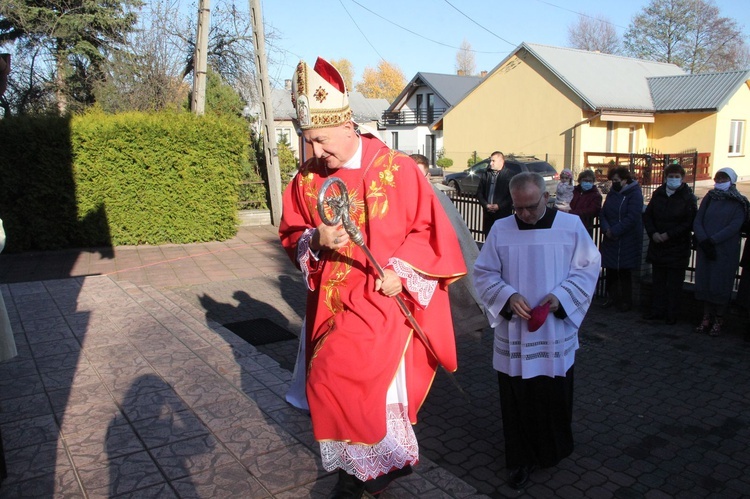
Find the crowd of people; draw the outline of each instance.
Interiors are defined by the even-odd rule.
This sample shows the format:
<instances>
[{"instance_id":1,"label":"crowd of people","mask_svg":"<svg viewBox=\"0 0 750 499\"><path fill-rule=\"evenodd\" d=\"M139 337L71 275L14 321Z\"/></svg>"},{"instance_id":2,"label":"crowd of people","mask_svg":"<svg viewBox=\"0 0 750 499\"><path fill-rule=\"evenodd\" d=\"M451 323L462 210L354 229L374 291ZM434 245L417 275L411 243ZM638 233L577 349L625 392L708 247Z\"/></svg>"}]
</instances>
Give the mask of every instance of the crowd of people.
<instances>
[{"instance_id":1,"label":"crowd of people","mask_svg":"<svg viewBox=\"0 0 750 499\"><path fill-rule=\"evenodd\" d=\"M576 186L573 181L573 172L569 169L561 170L554 201L551 205L557 210L578 216L591 237L598 237L606 295L603 308L626 312L634 309L634 271L642 268L643 258L644 234L648 242L644 262L651 265L651 301L644 306L643 319L675 325L680 314L683 286L692 251L696 250L694 295L703 308L703 316L696 328L697 332L717 336L723 331L739 266L744 270L736 295L737 304L750 314L750 248L746 247L740 259L741 234L750 230L750 202L736 189L737 175L731 168L718 169L715 175L714 186L702 199L699 210L696 196L685 180L685 170L677 162L666 166L663 172L663 183L655 189L648 203L644 204L643 189L628 167L613 167L607 173L608 187L606 196L598 189L594 170L583 170L578 175ZM480 176L477 197L484 214L482 232L487 238L495 222L513 214L512 196L510 190L511 176L503 175L504 154L498 150L491 154L490 167ZM598 218L601 235L594 235L594 224ZM750 341L750 326L744 336Z\"/></svg>"},{"instance_id":2,"label":"crowd of people","mask_svg":"<svg viewBox=\"0 0 750 499\"><path fill-rule=\"evenodd\" d=\"M482 329L488 324L494 331L492 366L497 372L509 486L522 490L537 467L553 467L573 452L572 412L578 331L595 297L597 283L603 269L608 297L602 307L625 311L633 309L633 270L640 267L645 230L649 242L645 260L652 265L654 297L644 318L674 324L678 318L682 285L693 245L698 249L695 295L704 305L704 317L696 330L715 336L722 331L739 258L741 229L748 219L748 202L736 189L737 176L729 167L717 171L714 185L699 206L680 165L671 165L664 170L664 181L644 208L643 190L628 168L616 167L607 172L611 187L603 199L593 171L581 171L574 186L572 170L563 169L553 202L541 176L535 173L504 174L504 154L496 150L479 182L477 197L484 213L485 242L480 250L449 198L430 183L428 159L420 155L407 156L392 149L353 122L344 81L337 69L320 57L313 68L300 61L293 78L292 95L299 129L312 154L285 189L279 236L290 258L301 270L308 293L297 369L288 400L309 411L324 469L337 472L338 480L329 497L358 499L366 493L376 496L394 480L409 474L420 455L413 426L439 367L450 373L458 368L455 334L461 326ZM593 237L597 217L602 231L598 249ZM742 264L750 268L750 251L745 251ZM750 278L740 290L750 297Z\"/></svg>"}]
</instances>

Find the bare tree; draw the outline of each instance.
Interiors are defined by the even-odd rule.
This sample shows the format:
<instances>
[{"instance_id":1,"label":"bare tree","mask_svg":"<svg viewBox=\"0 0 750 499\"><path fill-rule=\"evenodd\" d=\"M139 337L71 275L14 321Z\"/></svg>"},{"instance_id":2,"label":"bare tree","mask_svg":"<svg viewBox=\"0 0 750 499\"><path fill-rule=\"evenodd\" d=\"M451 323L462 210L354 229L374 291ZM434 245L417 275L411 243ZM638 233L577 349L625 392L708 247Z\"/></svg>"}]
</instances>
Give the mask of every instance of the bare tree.
<instances>
[{"instance_id":1,"label":"bare tree","mask_svg":"<svg viewBox=\"0 0 750 499\"><path fill-rule=\"evenodd\" d=\"M210 66L248 102L254 100L257 95L252 37L252 25L248 4L243 4L243 9L230 0L219 0L212 8L209 35L208 60ZM183 77L192 75L196 30L196 16L170 23L169 31L182 41L185 65L183 71ZM273 32L266 32L266 38L273 38Z\"/></svg>"},{"instance_id":2,"label":"bare tree","mask_svg":"<svg viewBox=\"0 0 750 499\"><path fill-rule=\"evenodd\" d=\"M634 17L624 37L625 53L636 57L675 64L691 73L740 69L747 63L747 48L742 31L733 19L720 16L720 12L712 0L652 0L640 13Z\"/></svg>"},{"instance_id":3,"label":"bare tree","mask_svg":"<svg viewBox=\"0 0 750 499\"><path fill-rule=\"evenodd\" d=\"M158 110L178 107L184 103L190 91L189 85L184 82L182 73L184 61L180 39L171 35L169 28L174 19L180 16L177 5L163 1L150 2L150 7L142 11L139 29L128 37L126 49L110 56L106 81L96 88L97 99L105 110L111 112L130 110Z\"/></svg>"},{"instance_id":4,"label":"bare tree","mask_svg":"<svg viewBox=\"0 0 750 499\"><path fill-rule=\"evenodd\" d=\"M726 71L741 68L747 68L746 61L742 61L743 55L747 56L747 47L744 43L742 34L734 20L726 17L721 17L718 7L708 2L695 2L695 25L686 44L686 58L687 70L691 73L695 73L715 71Z\"/></svg>"},{"instance_id":5,"label":"bare tree","mask_svg":"<svg viewBox=\"0 0 750 499\"><path fill-rule=\"evenodd\" d=\"M456 69L457 73L469 76L475 74L476 72L475 56L470 43L464 38L456 55Z\"/></svg>"},{"instance_id":6,"label":"bare tree","mask_svg":"<svg viewBox=\"0 0 750 499\"><path fill-rule=\"evenodd\" d=\"M11 76L8 81L8 87L4 96L6 103L4 107L4 115L16 114L20 115L53 112L57 111L54 93L54 76L49 70L49 55L41 47L31 47L25 44L18 47L13 55Z\"/></svg>"},{"instance_id":7,"label":"bare tree","mask_svg":"<svg viewBox=\"0 0 750 499\"><path fill-rule=\"evenodd\" d=\"M613 24L606 18L602 16L591 17L580 15L577 22L568 26L568 42L569 46L578 49L609 54L618 54L620 51L620 40Z\"/></svg>"}]
</instances>

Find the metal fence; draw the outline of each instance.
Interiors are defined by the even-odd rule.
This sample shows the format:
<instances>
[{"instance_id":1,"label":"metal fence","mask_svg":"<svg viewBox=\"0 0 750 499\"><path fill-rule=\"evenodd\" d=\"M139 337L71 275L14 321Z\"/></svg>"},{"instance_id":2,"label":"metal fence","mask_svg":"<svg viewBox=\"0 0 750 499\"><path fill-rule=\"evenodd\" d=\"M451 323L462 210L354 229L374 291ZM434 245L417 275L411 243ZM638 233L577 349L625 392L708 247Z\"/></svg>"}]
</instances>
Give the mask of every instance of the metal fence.
<instances>
[{"instance_id":1,"label":"metal fence","mask_svg":"<svg viewBox=\"0 0 750 499\"><path fill-rule=\"evenodd\" d=\"M453 191L445 191L454 204L466 223L476 242L481 244L486 240L482 231L483 211L477 197L457 194ZM645 257L648 244L648 237L644 230L643 257L643 262L640 270L636 272L637 281L650 280L650 265L645 263ZM696 251L692 250L684 282L691 285L695 282ZM601 233L598 216L594 221L592 238L598 249L601 239ZM604 296L606 291L604 285L605 270L602 270L596 292L597 296ZM735 277L734 292L738 289L740 277L739 268ZM742 250L749 234L742 233L741 246Z\"/></svg>"},{"instance_id":2,"label":"metal fence","mask_svg":"<svg viewBox=\"0 0 750 499\"><path fill-rule=\"evenodd\" d=\"M584 169L590 169L595 172L596 180L602 187L605 195L609 185L606 175L611 167L625 167L629 169L634 178L638 181L642 188L645 200L649 200L654 191L663 183L663 172L667 165L677 163L687 172L684 179L695 191L695 181L710 179L710 153L701 153L695 152L668 154L662 154L657 152L640 154L630 153L615 153L585 152L584 157Z\"/></svg>"}]
</instances>

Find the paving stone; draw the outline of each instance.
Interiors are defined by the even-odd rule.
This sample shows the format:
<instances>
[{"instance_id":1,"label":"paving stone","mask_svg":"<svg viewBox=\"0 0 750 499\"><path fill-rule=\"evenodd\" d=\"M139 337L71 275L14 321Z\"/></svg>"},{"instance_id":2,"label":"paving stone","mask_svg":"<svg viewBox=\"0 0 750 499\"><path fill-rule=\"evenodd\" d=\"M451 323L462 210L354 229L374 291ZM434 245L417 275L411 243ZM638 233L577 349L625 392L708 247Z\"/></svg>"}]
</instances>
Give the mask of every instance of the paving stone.
<instances>
[{"instance_id":1,"label":"paving stone","mask_svg":"<svg viewBox=\"0 0 750 499\"><path fill-rule=\"evenodd\" d=\"M275 227L241 229L237 238L225 243L115 248L111 258L97 252L83 253L76 270L107 269L108 276L71 277L0 285L17 338L20 357L0 365L0 425L12 476L0 489L0 497L83 497L75 469L89 497L191 497L224 496L275 497L328 497L336 476L322 470L308 415L288 406L284 400L298 341L293 340L255 349L220 324L265 317L298 335L306 302L302 279L279 246ZM750 350L742 340L743 318L721 338L694 335L689 317L672 328L640 321L638 313L614 314L593 305L581 329L576 371L573 454L555 467L535 471L525 493L529 497L741 497L750 486L749 424ZM465 402L439 372L415 426L422 458L413 475L399 480L382 495L383 499L402 497L518 497L508 486L496 375L491 366L492 330L458 335L459 370L455 375L471 398ZM165 464L166 476L144 448L143 441ZM180 280L180 275L206 275L203 281ZM15 255L0 255L2 263L14 261Z\"/></svg>"}]
</instances>

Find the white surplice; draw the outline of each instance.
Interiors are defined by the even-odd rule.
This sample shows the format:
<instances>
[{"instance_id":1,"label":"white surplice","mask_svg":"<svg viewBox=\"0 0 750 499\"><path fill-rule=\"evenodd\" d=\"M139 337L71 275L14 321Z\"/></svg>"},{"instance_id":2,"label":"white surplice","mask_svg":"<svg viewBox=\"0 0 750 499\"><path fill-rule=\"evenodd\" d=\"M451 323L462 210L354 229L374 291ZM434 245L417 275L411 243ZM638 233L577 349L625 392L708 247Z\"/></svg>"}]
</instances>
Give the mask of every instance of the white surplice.
<instances>
[{"instance_id":1,"label":"white surplice","mask_svg":"<svg viewBox=\"0 0 750 499\"><path fill-rule=\"evenodd\" d=\"M528 379L538 376L563 376L574 363L578 342L577 332L592 300L600 270L600 254L578 216L557 211L551 228L520 230L514 215L495 222L475 264L474 283L485 306L488 319L495 332L494 339L493 368L503 373ZM554 294L567 314L566 319L558 319L551 313L540 329L535 332L528 332L528 322L514 314L508 321L499 314L513 293L521 293L533 309L548 293Z\"/></svg>"}]
</instances>

